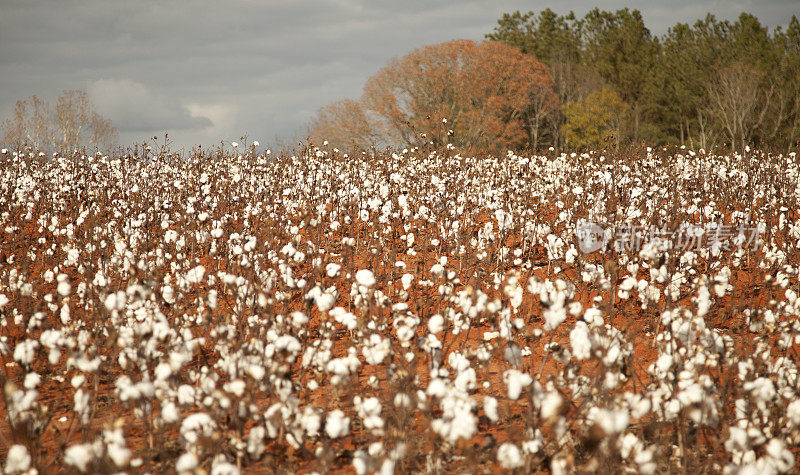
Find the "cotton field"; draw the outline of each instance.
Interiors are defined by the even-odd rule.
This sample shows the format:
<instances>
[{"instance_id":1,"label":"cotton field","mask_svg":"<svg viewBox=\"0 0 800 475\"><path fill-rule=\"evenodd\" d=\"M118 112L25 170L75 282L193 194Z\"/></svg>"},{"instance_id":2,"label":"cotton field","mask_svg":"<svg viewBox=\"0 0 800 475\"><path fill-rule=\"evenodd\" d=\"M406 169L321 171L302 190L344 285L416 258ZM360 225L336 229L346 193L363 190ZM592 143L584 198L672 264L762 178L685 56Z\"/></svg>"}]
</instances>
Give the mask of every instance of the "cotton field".
<instances>
[{"instance_id":1,"label":"cotton field","mask_svg":"<svg viewBox=\"0 0 800 475\"><path fill-rule=\"evenodd\" d=\"M781 473L796 471L800 430L800 280L800 161L795 155L779 156L753 151L731 155L681 149L466 158L453 150L414 149L353 157L332 149L309 148L295 156L260 155L245 147L186 155L49 157L26 151L3 150L0 156L0 351L3 404L0 423L0 470L8 474L46 472L166 472L228 474L244 472L462 472L489 471Z\"/></svg>"}]
</instances>

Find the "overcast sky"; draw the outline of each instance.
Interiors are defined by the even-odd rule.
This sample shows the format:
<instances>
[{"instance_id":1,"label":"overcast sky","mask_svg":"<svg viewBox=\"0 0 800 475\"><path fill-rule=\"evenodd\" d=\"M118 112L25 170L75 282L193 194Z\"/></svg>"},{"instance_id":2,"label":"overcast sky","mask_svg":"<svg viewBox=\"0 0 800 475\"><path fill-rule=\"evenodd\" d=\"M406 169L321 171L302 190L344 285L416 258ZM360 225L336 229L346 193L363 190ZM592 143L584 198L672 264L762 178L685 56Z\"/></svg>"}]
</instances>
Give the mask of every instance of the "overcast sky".
<instances>
[{"instance_id":1,"label":"overcast sky","mask_svg":"<svg viewBox=\"0 0 800 475\"><path fill-rule=\"evenodd\" d=\"M595 6L608 10L626 7L640 9L650 30L658 35L678 21L690 23L710 12L723 19L734 19L743 11L753 13L767 26L787 25L791 15L800 12L797 0L675 1L556 2L500 0L496 1L300 0L283 2L244 0L151 1L73 0L0 0L0 116L7 117L16 101L34 94L53 100L63 89L87 89L99 110L117 126L123 145L168 131L176 146L213 145L247 134L249 139L268 143L296 135L319 107L344 97L359 98L364 81L395 56L400 56L417 47L457 39L480 39L492 29L504 12L538 10L550 7L561 14L573 10L581 16Z\"/></svg>"}]
</instances>

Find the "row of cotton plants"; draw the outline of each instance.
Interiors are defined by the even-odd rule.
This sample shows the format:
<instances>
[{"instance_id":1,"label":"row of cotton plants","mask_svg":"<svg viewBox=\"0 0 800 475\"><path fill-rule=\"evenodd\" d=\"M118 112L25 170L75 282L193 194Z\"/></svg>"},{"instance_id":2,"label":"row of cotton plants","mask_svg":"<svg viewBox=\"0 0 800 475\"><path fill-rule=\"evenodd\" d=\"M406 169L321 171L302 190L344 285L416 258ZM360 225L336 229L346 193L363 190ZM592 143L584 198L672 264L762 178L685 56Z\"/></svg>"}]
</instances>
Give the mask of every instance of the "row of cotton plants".
<instances>
[{"instance_id":1,"label":"row of cotton plants","mask_svg":"<svg viewBox=\"0 0 800 475\"><path fill-rule=\"evenodd\" d=\"M800 159L754 151L731 155L681 149L531 156L465 157L452 150L415 149L354 156L313 146L294 156L258 155L244 148L207 154L53 156L3 149L0 155L0 357L5 417L0 422L0 473L33 473L68 469L82 472L155 471L237 473L255 470L324 472L352 467L357 473L409 471L580 471L782 473L794 471L800 442L800 299Z\"/></svg>"}]
</instances>

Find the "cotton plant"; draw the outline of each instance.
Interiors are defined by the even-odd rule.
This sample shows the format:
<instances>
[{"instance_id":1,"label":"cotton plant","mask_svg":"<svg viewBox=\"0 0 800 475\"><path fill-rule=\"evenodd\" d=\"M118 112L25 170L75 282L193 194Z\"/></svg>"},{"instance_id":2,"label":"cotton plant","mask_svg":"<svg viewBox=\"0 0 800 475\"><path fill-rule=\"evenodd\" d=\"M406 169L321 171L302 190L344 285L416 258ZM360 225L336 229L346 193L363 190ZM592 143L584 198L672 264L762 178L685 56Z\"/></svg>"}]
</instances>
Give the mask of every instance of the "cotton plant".
<instances>
[{"instance_id":1,"label":"cotton plant","mask_svg":"<svg viewBox=\"0 0 800 475\"><path fill-rule=\"evenodd\" d=\"M244 140L215 157L147 152L148 160L105 154L44 162L24 151L6 153L17 171L0 175L0 231L25 239L25 250L3 248L4 266L0 266L0 350L9 375L4 395L14 428L25 428L27 440L10 448L3 470L16 473L41 467L45 450L34 441L60 424L86 428L53 463L78 471L163 470L149 454L162 453L174 432L177 448L165 468L183 472L234 473L262 468L276 450L290 452L311 470L328 471L351 465L355 471L468 470L467 461L510 470L595 471L612 462L622 470L646 473L687 470L686 459L713 470L784 472L794 469L793 448L800 439L796 359L792 349L800 339L796 246L796 197L786 194L779 205L771 176L800 176L797 157L762 155L755 161L705 151L646 149L635 160L597 152L488 157L410 148L388 153L379 160L349 157L322 147L283 157L249 152ZM647 242L651 224L672 221L704 225L685 236L694 240L723 234L717 222L755 226L760 236L730 235L726 245L678 247L676 238ZM623 228L637 228L644 241L639 248L607 246L595 254L582 252L573 237L580 220L601 224L608 242ZM719 433L719 453L692 453L696 440L679 439L699 432ZM143 420L154 440L133 443L132 419ZM433 441L435 451L421 463L419 440ZM92 432L109 411L115 414L116 426ZM742 274L753 280L757 296L746 300ZM645 435L651 423L669 428ZM775 208L775 232L765 233ZM491 441L483 430L509 437Z\"/></svg>"}]
</instances>

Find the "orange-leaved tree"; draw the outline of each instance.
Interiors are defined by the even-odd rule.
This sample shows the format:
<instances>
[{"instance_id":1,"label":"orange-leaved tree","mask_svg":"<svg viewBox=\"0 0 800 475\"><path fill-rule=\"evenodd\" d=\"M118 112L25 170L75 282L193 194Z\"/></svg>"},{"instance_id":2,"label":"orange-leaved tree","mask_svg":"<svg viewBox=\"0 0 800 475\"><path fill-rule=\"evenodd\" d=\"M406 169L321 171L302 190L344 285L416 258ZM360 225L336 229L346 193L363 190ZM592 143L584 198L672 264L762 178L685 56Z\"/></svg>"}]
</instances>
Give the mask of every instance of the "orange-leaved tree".
<instances>
[{"instance_id":1,"label":"orange-leaved tree","mask_svg":"<svg viewBox=\"0 0 800 475\"><path fill-rule=\"evenodd\" d=\"M333 103L320 109L310 122L308 128L308 134L314 143L319 144L326 139L332 146L348 148L365 148L376 145L379 140L365 111L359 102L347 98Z\"/></svg>"},{"instance_id":2,"label":"orange-leaved tree","mask_svg":"<svg viewBox=\"0 0 800 475\"><path fill-rule=\"evenodd\" d=\"M559 101L553 90L553 82L544 65L533 57L503 43L488 41L478 43L466 40L458 40L417 49L403 57L392 61L367 81L360 102L342 101L321 109L311 123L309 132L312 137L328 139L333 145L364 147L381 144L399 146L419 144L421 137L437 146L451 143L461 149L478 152L502 153L506 150L538 145L539 131L547 126L550 115L558 111Z\"/></svg>"},{"instance_id":3,"label":"orange-leaved tree","mask_svg":"<svg viewBox=\"0 0 800 475\"><path fill-rule=\"evenodd\" d=\"M552 88L552 79L543 64L531 56L503 43L488 41L478 43L467 40L457 40L414 50L402 58L393 60L366 83L362 100L363 106L375 116L380 129L389 140L398 144L412 144L422 132L427 139L439 145L448 142L462 148L479 151L498 152L531 144L537 135L544 116L558 109L558 100Z\"/></svg>"}]
</instances>

